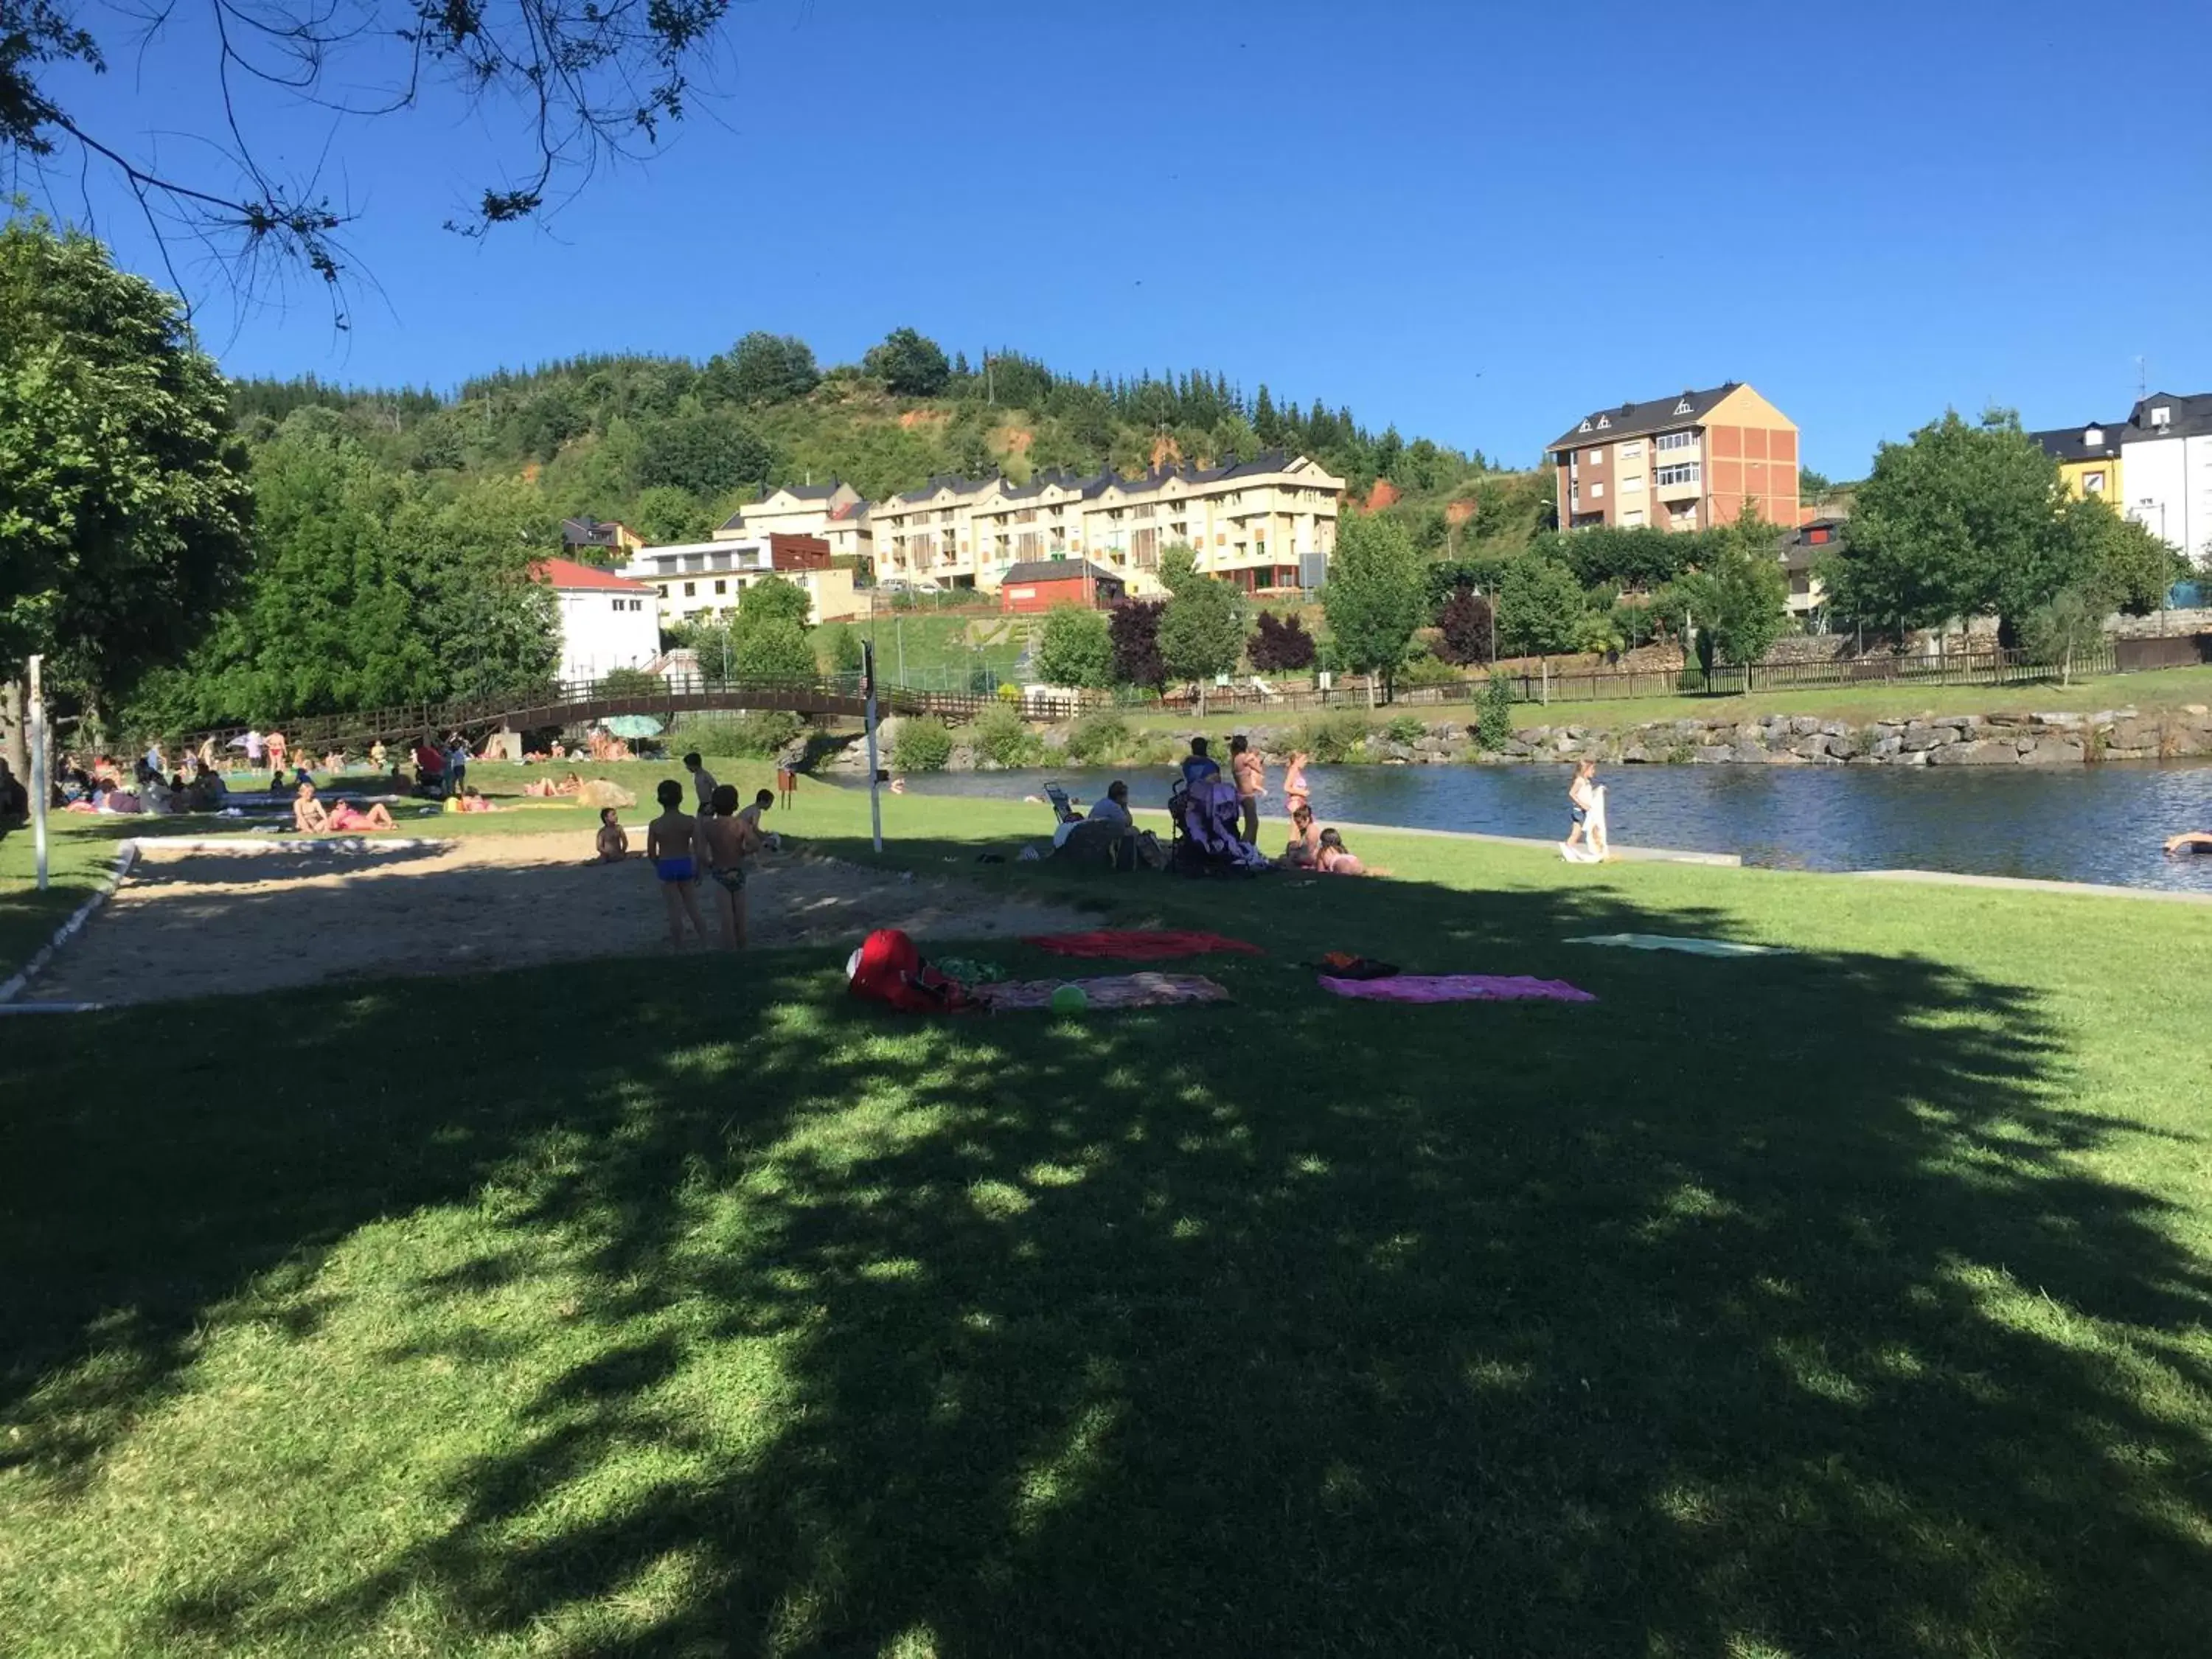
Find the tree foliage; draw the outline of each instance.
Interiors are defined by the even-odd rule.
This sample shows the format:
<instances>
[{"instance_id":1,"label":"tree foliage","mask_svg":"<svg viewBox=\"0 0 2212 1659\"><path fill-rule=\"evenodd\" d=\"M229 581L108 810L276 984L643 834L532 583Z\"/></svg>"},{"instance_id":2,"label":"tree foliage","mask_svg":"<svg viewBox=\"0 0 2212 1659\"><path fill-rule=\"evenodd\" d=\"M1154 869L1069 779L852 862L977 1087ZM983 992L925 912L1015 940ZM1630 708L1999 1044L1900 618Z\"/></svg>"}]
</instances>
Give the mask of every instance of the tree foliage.
<instances>
[{"instance_id":1,"label":"tree foliage","mask_svg":"<svg viewBox=\"0 0 2212 1659\"><path fill-rule=\"evenodd\" d=\"M1770 538L1763 544L1753 539L1723 548L1705 568L1684 576L1669 589L1668 608L1673 614L1686 614L1711 641L1716 653L1729 664L1745 665L1758 662L1788 629L1787 582Z\"/></svg>"},{"instance_id":2,"label":"tree foliage","mask_svg":"<svg viewBox=\"0 0 2212 1659\"><path fill-rule=\"evenodd\" d=\"M1493 633L1492 609L1488 598L1467 587L1455 588L1439 611L1437 654L1447 663L1462 666L1486 663L1492 659Z\"/></svg>"},{"instance_id":3,"label":"tree foliage","mask_svg":"<svg viewBox=\"0 0 2212 1659\"><path fill-rule=\"evenodd\" d=\"M247 565L250 506L243 453L229 434L223 383L171 300L141 278L116 270L100 243L75 231L58 234L36 217L14 217L0 228L0 679L15 677L28 653L45 653L56 682L105 705L128 694L147 672L184 658L234 592Z\"/></svg>"},{"instance_id":4,"label":"tree foliage","mask_svg":"<svg viewBox=\"0 0 2212 1659\"><path fill-rule=\"evenodd\" d=\"M1519 654L1567 653L1578 649L1582 626L1589 608L1585 592L1570 567L1555 559L1533 554L1511 561L1502 568L1496 592L1499 650Z\"/></svg>"},{"instance_id":5,"label":"tree foliage","mask_svg":"<svg viewBox=\"0 0 2212 1659\"><path fill-rule=\"evenodd\" d=\"M1054 606L1046 615L1036 650L1036 668L1040 678L1048 684L1088 689L1109 689L1114 683L1114 648L1107 615L1092 608L1074 604Z\"/></svg>"},{"instance_id":6,"label":"tree foliage","mask_svg":"<svg viewBox=\"0 0 2212 1659\"><path fill-rule=\"evenodd\" d=\"M951 379L951 367L940 346L908 326L894 330L884 340L865 354L862 370L880 379L887 389L897 396L934 397L945 391Z\"/></svg>"},{"instance_id":7,"label":"tree foliage","mask_svg":"<svg viewBox=\"0 0 2212 1659\"><path fill-rule=\"evenodd\" d=\"M799 682L814 679L818 670L806 628L811 605L806 590L781 577L769 575L744 588L737 617L729 627L728 647L731 674L738 678L770 682Z\"/></svg>"},{"instance_id":8,"label":"tree foliage","mask_svg":"<svg viewBox=\"0 0 2212 1659\"><path fill-rule=\"evenodd\" d=\"M726 356L718 356L708 363L704 376L712 394L737 404L758 406L785 403L805 396L821 380L812 349L800 338L757 331L745 334Z\"/></svg>"},{"instance_id":9,"label":"tree foliage","mask_svg":"<svg viewBox=\"0 0 2212 1659\"><path fill-rule=\"evenodd\" d=\"M1316 658L1316 643L1298 616L1279 617L1272 612L1260 612L1248 649L1253 667L1261 672L1300 672L1312 668Z\"/></svg>"},{"instance_id":10,"label":"tree foliage","mask_svg":"<svg viewBox=\"0 0 2212 1659\"><path fill-rule=\"evenodd\" d=\"M1129 600L1114 608L1108 617L1112 648L1112 675L1115 684L1158 691L1165 686L1169 677L1159 647L1158 634L1164 606L1162 602Z\"/></svg>"},{"instance_id":11,"label":"tree foliage","mask_svg":"<svg viewBox=\"0 0 2212 1659\"><path fill-rule=\"evenodd\" d=\"M1407 659L1415 631L1425 619L1428 609L1425 566L1405 529L1393 520L1357 513L1342 522L1322 600L1332 637L1349 667L1382 677L1387 684Z\"/></svg>"},{"instance_id":12,"label":"tree foliage","mask_svg":"<svg viewBox=\"0 0 2212 1659\"><path fill-rule=\"evenodd\" d=\"M770 477L774 466L769 448L743 418L727 410L698 410L654 424L647 431L640 450L635 475L645 487L672 487L698 496L715 496L740 485L758 483Z\"/></svg>"},{"instance_id":13,"label":"tree foliage","mask_svg":"<svg viewBox=\"0 0 2212 1659\"><path fill-rule=\"evenodd\" d=\"M1242 654L1245 635L1243 595L1237 588L1193 569L1188 549L1173 549L1163 558L1162 578L1172 590L1160 617L1157 647L1168 679L1203 684L1220 674L1234 672Z\"/></svg>"}]
</instances>

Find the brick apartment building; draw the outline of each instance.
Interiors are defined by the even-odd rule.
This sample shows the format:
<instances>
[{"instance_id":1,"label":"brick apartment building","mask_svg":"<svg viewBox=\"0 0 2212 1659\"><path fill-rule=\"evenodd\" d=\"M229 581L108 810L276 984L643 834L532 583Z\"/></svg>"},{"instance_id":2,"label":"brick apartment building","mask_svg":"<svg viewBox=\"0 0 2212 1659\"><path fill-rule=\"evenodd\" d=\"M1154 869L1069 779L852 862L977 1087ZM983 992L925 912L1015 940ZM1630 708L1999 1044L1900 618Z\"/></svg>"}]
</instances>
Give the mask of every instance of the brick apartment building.
<instances>
[{"instance_id":1,"label":"brick apartment building","mask_svg":"<svg viewBox=\"0 0 2212 1659\"><path fill-rule=\"evenodd\" d=\"M1798 433L1795 424L1749 386L1729 381L1717 388L1594 411L1547 447L1556 470L1559 523L1566 528L1654 526L1672 531L1696 530L1734 524L1748 501L1770 523L1790 528L1800 523Z\"/></svg>"}]
</instances>

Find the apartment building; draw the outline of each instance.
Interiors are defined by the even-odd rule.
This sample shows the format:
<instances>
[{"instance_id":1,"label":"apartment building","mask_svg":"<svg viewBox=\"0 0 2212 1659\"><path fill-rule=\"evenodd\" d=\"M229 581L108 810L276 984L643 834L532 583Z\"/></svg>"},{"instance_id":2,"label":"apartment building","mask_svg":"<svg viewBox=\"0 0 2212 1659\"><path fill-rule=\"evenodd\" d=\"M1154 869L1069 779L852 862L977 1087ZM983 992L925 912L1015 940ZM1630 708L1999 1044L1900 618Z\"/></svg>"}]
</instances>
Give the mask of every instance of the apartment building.
<instances>
[{"instance_id":1,"label":"apartment building","mask_svg":"<svg viewBox=\"0 0 2212 1659\"><path fill-rule=\"evenodd\" d=\"M1249 590L1297 586L1304 558L1332 555L1343 482L1309 459L1271 451L1251 460L1214 467L1164 467L1132 480L1106 471L1092 477L1048 469L1018 484L1002 477L975 479L944 476L869 508L878 579L925 586L998 588L1016 563L1055 558L1088 558L1141 595L1163 591L1157 574L1161 554L1177 543L1192 547L1200 569Z\"/></svg>"},{"instance_id":2,"label":"apartment building","mask_svg":"<svg viewBox=\"0 0 2212 1659\"><path fill-rule=\"evenodd\" d=\"M2185 395L2157 393L2138 401L2120 431L2122 471L2114 477L2115 501L2133 519L2194 561L2212 560L2212 393Z\"/></svg>"},{"instance_id":3,"label":"apartment building","mask_svg":"<svg viewBox=\"0 0 2212 1659\"><path fill-rule=\"evenodd\" d=\"M706 542L643 548L622 574L657 593L660 623L708 622L736 612L746 587L772 574L805 590L810 598L809 623L844 619L866 611L866 603L856 597L853 569L833 566L830 544L822 538L775 532L753 539L718 538Z\"/></svg>"},{"instance_id":4,"label":"apartment building","mask_svg":"<svg viewBox=\"0 0 2212 1659\"><path fill-rule=\"evenodd\" d=\"M827 543L832 558L866 561L873 557L869 502L848 483L834 479L825 484L785 485L769 493L762 501L741 509L713 532L716 540L752 540L775 534L815 536Z\"/></svg>"},{"instance_id":5,"label":"apartment building","mask_svg":"<svg viewBox=\"0 0 2212 1659\"><path fill-rule=\"evenodd\" d=\"M2127 423L2092 422L2085 426L2039 432L2030 434L2057 463L2068 490L2078 499L2093 494L2102 495L2117 507L2124 508L2126 499L2123 486L2123 435Z\"/></svg>"},{"instance_id":6,"label":"apartment building","mask_svg":"<svg viewBox=\"0 0 2212 1659\"><path fill-rule=\"evenodd\" d=\"M1749 386L1729 381L1717 388L1594 411L1547 447L1557 470L1558 522L1565 528L1655 526L1671 531L1692 531L1735 523L1748 502L1769 523L1792 528L1800 521L1798 428Z\"/></svg>"}]
</instances>

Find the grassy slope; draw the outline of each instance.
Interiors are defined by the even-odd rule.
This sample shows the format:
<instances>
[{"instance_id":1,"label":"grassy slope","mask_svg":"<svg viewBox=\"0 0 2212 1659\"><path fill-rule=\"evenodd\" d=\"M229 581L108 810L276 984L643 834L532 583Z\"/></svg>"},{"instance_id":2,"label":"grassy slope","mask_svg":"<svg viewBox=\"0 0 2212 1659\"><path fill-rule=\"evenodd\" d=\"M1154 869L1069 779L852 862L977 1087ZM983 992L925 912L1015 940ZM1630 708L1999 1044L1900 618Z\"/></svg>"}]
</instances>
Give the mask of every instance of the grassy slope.
<instances>
[{"instance_id":1,"label":"grassy slope","mask_svg":"<svg viewBox=\"0 0 2212 1659\"><path fill-rule=\"evenodd\" d=\"M1515 705L1515 720L1520 726L1571 723L1595 727L1620 727L1682 718L1725 722L1778 713L1860 722L1927 714L2091 711L2131 706L2146 714L2212 701L2212 666L2104 677L2064 688L2051 685L1995 689L1984 686L1840 688L1721 697L1680 696ZM1316 710L1270 716L1255 711L1198 719L1177 714L1132 713L1132 724L1150 727L1228 732L1256 724L1314 719ZM1407 713L1431 720L1465 719L1467 706L1409 705L1376 710L1378 723ZM1343 705L1348 712L1365 715L1364 705L1354 699Z\"/></svg>"},{"instance_id":2,"label":"grassy slope","mask_svg":"<svg viewBox=\"0 0 2212 1659\"><path fill-rule=\"evenodd\" d=\"M0 1623L16 1653L852 1653L2180 1654L2212 1623L2212 1171L2201 1153L2209 940L2194 909L1656 866L1575 872L1516 850L1374 837L1396 882L1099 884L1036 866L973 866L974 837L1033 830L1034 810L890 799L899 860L1023 888L1108 893L1139 915L1246 933L1273 954L1206 959L1237 1006L1081 1020L902 1020L846 1000L830 951L374 984L14 1027L0 1233ZM1601 1003L1392 1010L1323 997L1297 963L1328 946L1387 953L1410 965L1570 976ZM1588 950L1562 939L1610 929L1710 932L1796 945L1802 954L1751 963ZM834 839L858 833L862 805L807 793L785 827ZM1027 975L1057 964L1002 943L988 952Z\"/></svg>"}]
</instances>

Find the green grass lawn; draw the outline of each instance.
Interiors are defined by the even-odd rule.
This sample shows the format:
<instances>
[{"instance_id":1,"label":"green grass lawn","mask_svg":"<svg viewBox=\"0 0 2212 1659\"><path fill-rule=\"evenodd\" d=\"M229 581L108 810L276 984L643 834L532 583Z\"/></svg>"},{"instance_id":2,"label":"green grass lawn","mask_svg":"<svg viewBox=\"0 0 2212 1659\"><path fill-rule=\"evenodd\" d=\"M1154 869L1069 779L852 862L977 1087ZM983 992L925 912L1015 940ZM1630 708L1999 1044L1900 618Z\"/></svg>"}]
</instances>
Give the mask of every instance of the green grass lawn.
<instances>
[{"instance_id":1,"label":"green grass lawn","mask_svg":"<svg viewBox=\"0 0 2212 1659\"><path fill-rule=\"evenodd\" d=\"M1397 880L1186 884L972 862L1036 826L1033 810L889 800L896 861L1250 937L1271 954L1203 959L1237 1005L1115 1017L919 1021L852 1002L835 951L603 963L10 1023L0 1117L0 1626L9 1654L977 1655L2169 1656L2203 1651L2212 1624L2212 1180L2204 1062L2212 940L2195 908L1657 865L1574 871L1522 850L1413 837L1362 839ZM1383 954L1409 967L1568 977L1600 1002L1392 1008L1326 997L1300 963L1330 947ZM1797 955L1738 962L1589 949L1568 936L1622 930L1710 933L1796 945ZM857 856L865 802L823 792L785 825ZM1002 943L983 951L1024 975L1066 964Z\"/></svg>"},{"instance_id":2,"label":"green grass lawn","mask_svg":"<svg viewBox=\"0 0 2212 1659\"><path fill-rule=\"evenodd\" d=\"M1727 721L1777 714L1803 714L1858 723L1920 714L2042 711L2092 711L2131 706L2145 712L2212 702L2212 666L2101 677L2068 687L1877 686L1760 693L1747 696L1674 696L1515 704L1513 719L1517 726L1571 723L1605 729L1681 719ZM1133 726L1227 733L1256 725L1285 725L1335 715L1334 708L1277 713L1252 710L1200 719L1186 714L1124 711ZM1474 714L1473 704L1411 704L1378 708L1370 718L1377 724L1405 714L1431 720L1468 720ZM1342 712L1366 717L1364 702L1346 700Z\"/></svg>"},{"instance_id":3,"label":"green grass lawn","mask_svg":"<svg viewBox=\"0 0 2212 1659\"><path fill-rule=\"evenodd\" d=\"M922 611L896 613L886 611L874 617L872 623L879 675L885 684L906 684L930 689L963 689L966 672L979 664L1006 678L1026 647L1032 618L1017 617L945 615ZM850 625L866 637L872 623L865 617Z\"/></svg>"}]
</instances>

